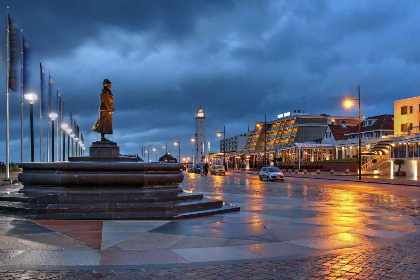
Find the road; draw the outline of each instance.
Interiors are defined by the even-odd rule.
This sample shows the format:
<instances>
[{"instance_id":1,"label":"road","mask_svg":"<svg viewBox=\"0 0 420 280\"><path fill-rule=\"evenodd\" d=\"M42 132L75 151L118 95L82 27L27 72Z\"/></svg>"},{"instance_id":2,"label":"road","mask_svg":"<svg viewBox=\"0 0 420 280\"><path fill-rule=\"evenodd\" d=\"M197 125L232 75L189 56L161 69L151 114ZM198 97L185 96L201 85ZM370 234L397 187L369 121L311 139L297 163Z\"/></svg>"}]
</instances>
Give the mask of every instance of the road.
<instances>
[{"instance_id":1,"label":"road","mask_svg":"<svg viewBox=\"0 0 420 280\"><path fill-rule=\"evenodd\" d=\"M207 279L419 279L420 269L420 227L419 210L420 188L407 186L292 177L286 177L284 182L261 182L255 174L228 172L226 176L203 176L186 172L182 186L185 191L203 193L207 198L219 199L241 206L241 212L170 222L111 247L95 251L53 232L37 233L15 236L7 233L10 228L17 227L4 218L5 235L0 238L0 244L10 246L10 250L0 250L0 275L0 279ZM102 237L116 238L130 233L124 229L124 223L142 224L138 221L120 222L117 227L110 227L114 222L107 222L108 233L102 228ZM83 264L73 265L82 262L81 257L100 265L92 269ZM173 263L161 256L174 256L178 253L179 263ZM238 256L233 262L230 253L252 256L255 260ZM159 237L158 241L150 239L135 239L142 236ZM33 264L48 264L48 270L43 266L27 266ZM147 266L139 265L148 260L148 255L151 262ZM45 235L57 239L56 245L51 238L45 239ZM123 264L138 264L124 268ZM57 263L65 263L66 267L60 267ZM30 223L29 228L39 229ZM112 267L103 265L112 262ZM131 226L130 231L139 229ZM173 239L179 243L168 242ZM90 222L91 226L99 222Z\"/></svg>"}]
</instances>

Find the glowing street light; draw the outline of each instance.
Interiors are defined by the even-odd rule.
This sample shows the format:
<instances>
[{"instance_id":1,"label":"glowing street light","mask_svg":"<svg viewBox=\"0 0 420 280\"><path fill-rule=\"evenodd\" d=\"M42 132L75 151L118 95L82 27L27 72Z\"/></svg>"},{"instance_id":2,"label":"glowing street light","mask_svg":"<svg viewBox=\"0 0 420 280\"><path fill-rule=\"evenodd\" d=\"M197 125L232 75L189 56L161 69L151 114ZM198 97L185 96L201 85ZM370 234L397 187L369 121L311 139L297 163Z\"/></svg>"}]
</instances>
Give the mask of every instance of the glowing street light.
<instances>
[{"instance_id":1,"label":"glowing street light","mask_svg":"<svg viewBox=\"0 0 420 280\"><path fill-rule=\"evenodd\" d=\"M157 149L156 148L152 148L152 151L156 153L156 162L158 162L157 155Z\"/></svg>"},{"instance_id":2,"label":"glowing street light","mask_svg":"<svg viewBox=\"0 0 420 280\"><path fill-rule=\"evenodd\" d=\"M62 157L63 159L61 160L65 161L65 136L66 130L68 127L69 126L65 123L62 123L61 125L62 131L62 135L63 141L62 145L63 149L63 157Z\"/></svg>"},{"instance_id":3,"label":"glowing street light","mask_svg":"<svg viewBox=\"0 0 420 280\"><path fill-rule=\"evenodd\" d=\"M217 137L221 137L223 133L223 165L225 170L227 170L226 162L225 161L226 145L226 140L225 138L226 134L225 129L225 125L223 131L224 132L217 132Z\"/></svg>"},{"instance_id":4,"label":"glowing street light","mask_svg":"<svg viewBox=\"0 0 420 280\"><path fill-rule=\"evenodd\" d=\"M359 124L358 129L358 136L359 140L358 147L358 155L359 169L358 174L359 172L359 180L361 180L361 118L360 114L361 108L360 86L359 84L358 87L358 98L352 98L354 99L347 98L343 103L343 104L346 108L350 108L353 107L354 103L354 101L357 101L358 103L358 120Z\"/></svg>"},{"instance_id":5,"label":"glowing street light","mask_svg":"<svg viewBox=\"0 0 420 280\"><path fill-rule=\"evenodd\" d=\"M174 142L174 146L178 146L178 162L182 161L181 160L180 155L180 139L179 137L178 142L176 141Z\"/></svg>"},{"instance_id":6,"label":"glowing street light","mask_svg":"<svg viewBox=\"0 0 420 280\"><path fill-rule=\"evenodd\" d=\"M31 162L34 162L34 140L33 121L33 106L34 102L38 99L37 95L34 93L26 93L28 94L24 94L25 101L26 100L27 100L30 106L30 120L31 146Z\"/></svg>"},{"instance_id":7,"label":"glowing street light","mask_svg":"<svg viewBox=\"0 0 420 280\"><path fill-rule=\"evenodd\" d=\"M51 154L52 162L54 162L54 145L55 147L54 142L55 142L54 139L55 124L54 124L56 119L58 118L58 114L53 112L52 111L49 115L50 120L51 118L52 123L52 127L51 150Z\"/></svg>"}]
</instances>

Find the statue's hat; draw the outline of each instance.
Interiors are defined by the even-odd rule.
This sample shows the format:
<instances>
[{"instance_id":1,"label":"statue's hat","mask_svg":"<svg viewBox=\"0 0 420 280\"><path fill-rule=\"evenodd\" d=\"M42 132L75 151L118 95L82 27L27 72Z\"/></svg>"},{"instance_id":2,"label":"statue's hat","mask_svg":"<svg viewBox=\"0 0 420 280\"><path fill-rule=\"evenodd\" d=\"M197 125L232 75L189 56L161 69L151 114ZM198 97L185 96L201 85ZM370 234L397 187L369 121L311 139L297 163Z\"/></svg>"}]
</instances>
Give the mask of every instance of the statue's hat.
<instances>
[{"instance_id":1,"label":"statue's hat","mask_svg":"<svg viewBox=\"0 0 420 280\"><path fill-rule=\"evenodd\" d=\"M112 82L108 79L104 79L103 83L104 85L107 84L112 84Z\"/></svg>"}]
</instances>

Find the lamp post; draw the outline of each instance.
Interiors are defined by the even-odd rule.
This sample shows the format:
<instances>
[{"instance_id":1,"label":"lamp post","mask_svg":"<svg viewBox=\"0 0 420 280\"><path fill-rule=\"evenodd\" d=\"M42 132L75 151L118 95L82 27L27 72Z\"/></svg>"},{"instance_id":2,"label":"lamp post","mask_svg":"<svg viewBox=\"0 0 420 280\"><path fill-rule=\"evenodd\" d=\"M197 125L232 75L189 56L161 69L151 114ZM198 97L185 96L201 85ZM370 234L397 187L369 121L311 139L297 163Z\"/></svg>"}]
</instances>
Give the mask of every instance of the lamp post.
<instances>
[{"instance_id":1,"label":"lamp post","mask_svg":"<svg viewBox=\"0 0 420 280\"><path fill-rule=\"evenodd\" d=\"M53 112L49 114L49 118L50 118L52 122L52 126L51 147L51 161L54 162L54 149L55 145L54 144L55 140L54 136L55 126L55 121L58 116L59 115Z\"/></svg>"},{"instance_id":2,"label":"lamp post","mask_svg":"<svg viewBox=\"0 0 420 280\"><path fill-rule=\"evenodd\" d=\"M28 94L24 94L24 98L29 102L30 108L30 117L31 143L31 162L34 162L34 134L33 127L34 129L33 120L33 106L34 102L38 99L36 94L34 93L26 93Z\"/></svg>"},{"instance_id":3,"label":"lamp post","mask_svg":"<svg viewBox=\"0 0 420 280\"><path fill-rule=\"evenodd\" d=\"M180 137L177 143L175 140L174 145L174 146L178 146L178 162L181 162L180 153Z\"/></svg>"},{"instance_id":4,"label":"lamp post","mask_svg":"<svg viewBox=\"0 0 420 280\"><path fill-rule=\"evenodd\" d=\"M193 155L193 164L195 164L194 162L198 161L197 160L195 155L197 152L198 148L197 144L198 146L197 139L197 135L195 135L195 136L191 138L191 142L195 144Z\"/></svg>"},{"instance_id":5,"label":"lamp post","mask_svg":"<svg viewBox=\"0 0 420 280\"><path fill-rule=\"evenodd\" d=\"M361 110L361 102L360 85L358 85L358 98L348 99L347 98L344 102L344 106L348 108L351 108L353 105L353 101L357 101L358 103L358 123L359 121L358 130L358 140L359 138L358 145L358 163L359 167L358 176L359 180L361 180L361 165L362 167L361 160L361 118L360 114Z\"/></svg>"},{"instance_id":6,"label":"lamp post","mask_svg":"<svg viewBox=\"0 0 420 280\"><path fill-rule=\"evenodd\" d=\"M65 123L62 123L61 125L62 131L62 135L63 141L62 145L63 149L62 154L62 161L65 161L65 136L66 130L68 127L69 126Z\"/></svg>"},{"instance_id":7,"label":"lamp post","mask_svg":"<svg viewBox=\"0 0 420 280\"><path fill-rule=\"evenodd\" d=\"M227 167L225 160L226 147L225 130L225 125L223 128L223 132L217 132L217 137L221 137L222 133L223 135L223 163L224 169L227 171L228 168Z\"/></svg>"},{"instance_id":8,"label":"lamp post","mask_svg":"<svg viewBox=\"0 0 420 280\"><path fill-rule=\"evenodd\" d=\"M69 126L66 130L68 136L67 151L67 159L69 159L70 155L70 141L71 137L70 136L72 132L72 128L70 127Z\"/></svg>"},{"instance_id":9,"label":"lamp post","mask_svg":"<svg viewBox=\"0 0 420 280\"><path fill-rule=\"evenodd\" d=\"M70 134L71 142L71 155L73 158L74 154L74 142L75 134L73 133Z\"/></svg>"},{"instance_id":10,"label":"lamp post","mask_svg":"<svg viewBox=\"0 0 420 280\"><path fill-rule=\"evenodd\" d=\"M157 149L156 148L152 148L152 151L156 153L156 162L158 162L157 157Z\"/></svg>"},{"instance_id":11,"label":"lamp post","mask_svg":"<svg viewBox=\"0 0 420 280\"><path fill-rule=\"evenodd\" d=\"M78 156L78 149L79 143L79 139L75 134L74 142L75 140L75 151L74 156Z\"/></svg>"},{"instance_id":12,"label":"lamp post","mask_svg":"<svg viewBox=\"0 0 420 280\"><path fill-rule=\"evenodd\" d=\"M149 152L149 148L148 147L146 151L145 149L145 155L146 153L148 158L147 162L151 161L150 160Z\"/></svg>"}]
</instances>

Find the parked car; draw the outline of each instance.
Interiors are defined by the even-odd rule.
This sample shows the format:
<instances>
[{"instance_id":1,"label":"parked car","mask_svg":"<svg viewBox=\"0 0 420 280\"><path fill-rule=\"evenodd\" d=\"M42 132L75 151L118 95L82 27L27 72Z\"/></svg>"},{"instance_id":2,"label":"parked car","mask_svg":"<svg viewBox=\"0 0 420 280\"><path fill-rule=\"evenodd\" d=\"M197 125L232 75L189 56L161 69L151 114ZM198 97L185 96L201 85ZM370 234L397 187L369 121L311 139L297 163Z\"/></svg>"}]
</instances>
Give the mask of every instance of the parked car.
<instances>
[{"instance_id":1,"label":"parked car","mask_svg":"<svg viewBox=\"0 0 420 280\"><path fill-rule=\"evenodd\" d=\"M196 166L195 164L194 173L200 174L201 172L201 168L200 164L197 164Z\"/></svg>"},{"instance_id":2,"label":"parked car","mask_svg":"<svg viewBox=\"0 0 420 280\"><path fill-rule=\"evenodd\" d=\"M275 167L263 167L260 172L259 177L259 178L262 182L263 179L270 181L275 180L279 180L284 181L284 175L282 171L279 168Z\"/></svg>"},{"instance_id":3,"label":"parked car","mask_svg":"<svg viewBox=\"0 0 420 280\"><path fill-rule=\"evenodd\" d=\"M225 171L223 166L221 165L213 165L210 170L210 174L213 175L225 175Z\"/></svg>"},{"instance_id":4,"label":"parked car","mask_svg":"<svg viewBox=\"0 0 420 280\"><path fill-rule=\"evenodd\" d=\"M191 173L193 173L195 168L195 165L190 165L188 168L188 172Z\"/></svg>"}]
</instances>

